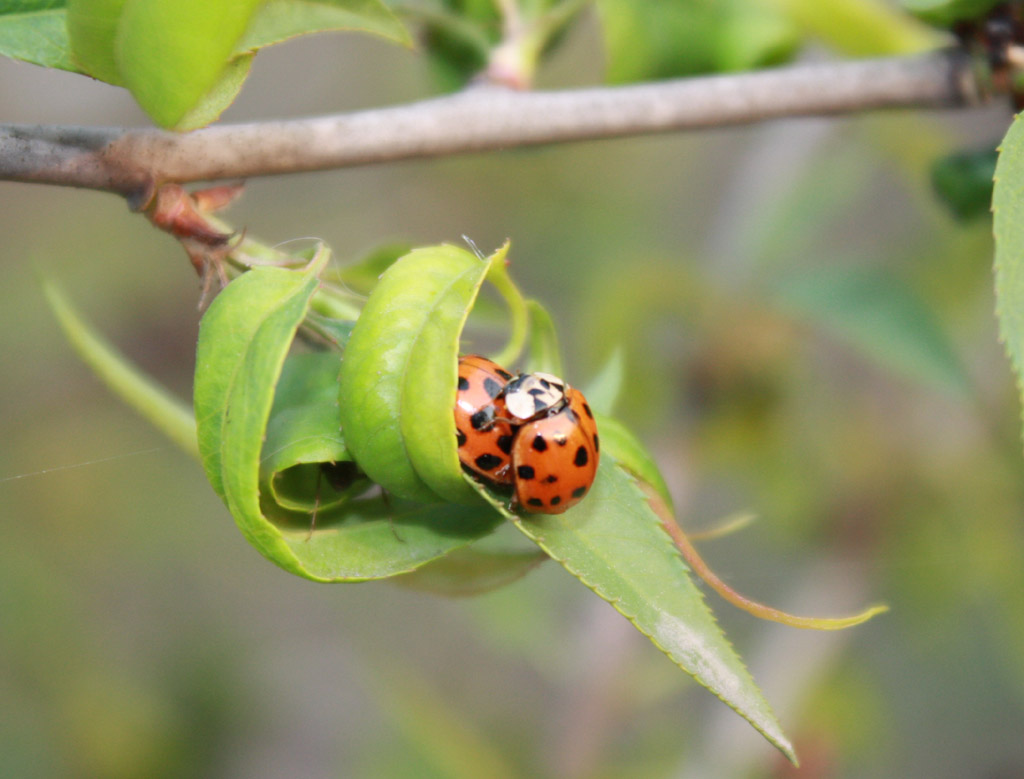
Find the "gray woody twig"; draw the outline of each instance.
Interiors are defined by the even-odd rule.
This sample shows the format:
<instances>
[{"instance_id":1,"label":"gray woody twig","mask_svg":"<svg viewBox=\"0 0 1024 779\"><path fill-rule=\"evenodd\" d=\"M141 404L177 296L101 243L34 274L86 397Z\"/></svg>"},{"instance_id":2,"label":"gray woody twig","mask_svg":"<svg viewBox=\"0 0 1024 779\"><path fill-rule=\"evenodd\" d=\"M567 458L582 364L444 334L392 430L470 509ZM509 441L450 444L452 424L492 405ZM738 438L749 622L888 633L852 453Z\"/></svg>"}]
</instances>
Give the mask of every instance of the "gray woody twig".
<instances>
[{"instance_id":1,"label":"gray woody twig","mask_svg":"<svg viewBox=\"0 0 1024 779\"><path fill-rule=\"evenodd\" d=\"M692 78L627 86L557 91L516 92L496 87L476 87L455 95L399 106L305 119L216 126L182 135L153 130L0 125L0 179L98 189L133 195L154 183L233 179L560 142L742 124L784 117L829 115L885 108L933 108L977 104L981 97L967 56L951 49L918 56L844 62L804 64L750 73Z\"/></svg>"}]
</instances>

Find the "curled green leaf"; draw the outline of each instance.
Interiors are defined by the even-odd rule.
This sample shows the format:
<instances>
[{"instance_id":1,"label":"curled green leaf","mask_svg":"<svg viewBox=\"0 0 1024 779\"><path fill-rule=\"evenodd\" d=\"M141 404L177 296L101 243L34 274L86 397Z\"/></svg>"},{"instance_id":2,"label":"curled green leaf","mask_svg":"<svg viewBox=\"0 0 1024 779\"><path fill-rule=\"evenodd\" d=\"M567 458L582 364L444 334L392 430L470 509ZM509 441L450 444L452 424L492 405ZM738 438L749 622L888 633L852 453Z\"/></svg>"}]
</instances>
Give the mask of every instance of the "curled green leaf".
<instances>
[{"instance_id":1,"label":"curled green leaf","mask_svg":"<svg viewBox=\"0 0 1024 779\"><path fill-rule=\"evenodd\" d=\"M335 400L331 399L338 355L289 355L297 329L307 314L329 254L323 249L306 268L297 270L269 267L254 268L230 284L213 302L203 319L197 356L195 403L202 459L211 483L222 497L245 536L262 554L289 571L317 581L352 581L386 577L410 571L492 531L501 520L483 506L417 505L380 496L359 498L358 472L345 473L340 489L327 464L345 462L348 455Z\"/></svg>"},{"instance_id":2,"label":"curled green leaf","mask_svg":"<svg viewBox=\"0 0 1024 779\"><path fill-rule=\"evenodd\" d=\"M458 457L453 415L460 333L480 288L495 264L504 263L507 245L485 260L459 247L446 245L416 249L397 261L381 276L349 338L340 372L339 393L341 416L347 445L364 471L387 491L405 499L428 503L444 500L460 503L477 503L475 495L464 483Z\"/></svg>"}]
</instances>

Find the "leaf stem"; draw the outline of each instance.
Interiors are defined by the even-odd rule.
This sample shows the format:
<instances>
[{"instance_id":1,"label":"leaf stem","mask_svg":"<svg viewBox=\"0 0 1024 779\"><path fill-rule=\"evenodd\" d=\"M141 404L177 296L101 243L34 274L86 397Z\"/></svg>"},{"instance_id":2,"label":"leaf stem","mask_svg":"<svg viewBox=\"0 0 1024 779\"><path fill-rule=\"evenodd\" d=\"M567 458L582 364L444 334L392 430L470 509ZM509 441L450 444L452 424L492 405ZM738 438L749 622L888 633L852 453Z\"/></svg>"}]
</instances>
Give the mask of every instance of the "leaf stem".
<instances>
[{"instance_id":1,"label":"leaf stem","mask_svg":"<svg viewBox=\"0 0 1024 779\"><path fill-rule=\"evenodd\" d=\"M888 606L882 604L871 606L858 614L841 618L822 618L797 616L760 603L738 593L721 580L702 559L689 539L658 497L654 496L651 500L652 507L661 519L662 525L695 573L728 602L758 618L777 622L796 628L824 630L838 630L858 625L881 613L888 611Z\"/></svg>"}]
</instances>

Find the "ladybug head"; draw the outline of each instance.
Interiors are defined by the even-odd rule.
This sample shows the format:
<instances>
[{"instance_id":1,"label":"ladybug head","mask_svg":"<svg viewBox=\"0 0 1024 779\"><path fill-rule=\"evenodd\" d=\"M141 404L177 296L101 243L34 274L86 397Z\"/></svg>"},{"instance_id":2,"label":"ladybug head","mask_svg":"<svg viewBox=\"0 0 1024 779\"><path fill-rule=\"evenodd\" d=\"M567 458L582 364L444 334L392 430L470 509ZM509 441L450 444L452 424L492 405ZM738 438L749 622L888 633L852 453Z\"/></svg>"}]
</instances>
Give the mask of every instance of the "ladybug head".
<instances>
[{"instance_id":1,"label":"ladybug head","mask_svg":"<svg viewBox=\"0 0 1024 779\"><path fill-rule=\"evenodd\" d=\"M569 387L562 379L547 373L521 374L506 385L503 395L507 411L518 420L527 421L554 414L566 405L566 397Z\"/></svg>"}]
</instances>

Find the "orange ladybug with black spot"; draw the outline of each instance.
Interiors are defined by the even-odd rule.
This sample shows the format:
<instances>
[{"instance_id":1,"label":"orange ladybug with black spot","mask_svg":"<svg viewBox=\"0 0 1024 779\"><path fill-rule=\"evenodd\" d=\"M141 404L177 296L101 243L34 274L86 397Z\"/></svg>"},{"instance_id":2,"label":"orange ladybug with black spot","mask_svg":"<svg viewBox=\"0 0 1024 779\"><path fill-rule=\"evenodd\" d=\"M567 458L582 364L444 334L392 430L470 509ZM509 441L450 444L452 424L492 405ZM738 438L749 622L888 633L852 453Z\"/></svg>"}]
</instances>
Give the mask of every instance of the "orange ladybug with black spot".
<instances>
[{"instance_id":1,"label":"orange ladybug with black spot","mask_svg":"<svg viewBox=\"0 0 1024 779\"><path fill-rule=\"evenodd\" d=\"M458 384L455 409L456 435L460 460L465 469L496 484L509 485L513 483L513 472L510 454L515 430L508 419L502 394L512 375L491 360L478 355L467 355L460 358L458 368Z\"/></svg>"},{"instance_id":2,"label":"orange ladybug with black spot","mask_svg":"<svg viewBox=\"0 0 1024 779\"><path fill-rule=\"evenodd\" d=\"M551 374L536 373L520 375L506 386L503 397L508 415L520 423L516 429L511 452L516 501L521 508L530 513L559 514L577 504L588 492L595 478L599 461L599 438L593 414L582 393Z\"/></svg>"}]
</instances>

